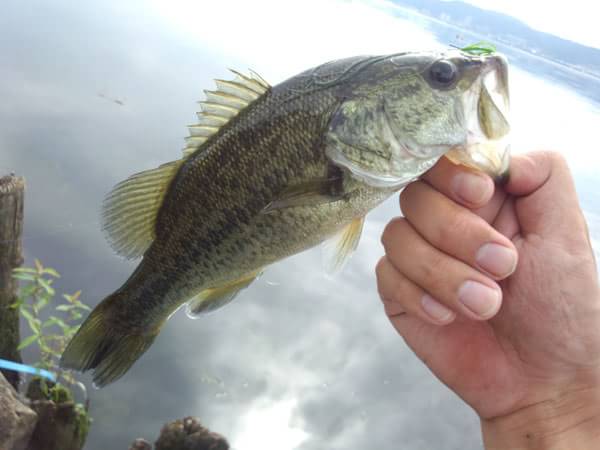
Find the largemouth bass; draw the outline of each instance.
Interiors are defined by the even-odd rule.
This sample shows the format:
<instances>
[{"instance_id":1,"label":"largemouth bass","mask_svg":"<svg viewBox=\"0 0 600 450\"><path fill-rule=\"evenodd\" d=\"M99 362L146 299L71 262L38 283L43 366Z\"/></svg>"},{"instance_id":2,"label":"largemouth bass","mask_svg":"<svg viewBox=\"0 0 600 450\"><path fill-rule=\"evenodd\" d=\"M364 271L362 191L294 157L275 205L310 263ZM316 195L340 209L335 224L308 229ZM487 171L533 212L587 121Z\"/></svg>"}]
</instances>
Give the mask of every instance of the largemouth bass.
<instances>
[{"instance_id":1,"label":"largemouth bass","mask_svg":"<svg viewBox=\"0 0 600 450\"><path fill-rule=\"evenodd\" d=\"M104 228L115 251L128 258L144 257L128 280L95 308L69 344L61 359L63 367L92 371L95 384L100 387L121 377L152 343L167 319L185 302L192 316L213 310L231 301L237 292L250 284L268 265L313 246L337 234L339 238L334 266L339 266L358 244L365 215L375 206L432 167L443 154L455 161L500 178L508 168L508 85L506 60L500 55L475 55L455 50L439 53L408 53L350 58L327 63L295 76L273 87L256 74L246 75L236 72L233 81L217 80L217 91L207 91L197 125L192 125L182 159L134 175L116 186L104 201Z\"/></svg>"}]
</instances>

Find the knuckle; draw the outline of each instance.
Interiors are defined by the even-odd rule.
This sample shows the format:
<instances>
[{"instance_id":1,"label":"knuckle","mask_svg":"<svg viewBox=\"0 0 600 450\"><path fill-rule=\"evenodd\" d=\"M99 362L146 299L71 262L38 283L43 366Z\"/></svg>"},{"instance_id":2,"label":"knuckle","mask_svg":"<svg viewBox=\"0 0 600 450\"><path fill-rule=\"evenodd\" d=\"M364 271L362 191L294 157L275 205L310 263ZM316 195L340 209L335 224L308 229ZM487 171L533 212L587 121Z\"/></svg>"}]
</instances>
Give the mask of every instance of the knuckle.
<instances>
[{"instance_id":1,"label":"knuckle","mask_svg":"<svg viewBox=\"0 0 600 450\"><path fill-rule=\"evenodd\" d=\"M424 286L425 290L430 293L436 298L441 299L439 300L447 299L449 294L447 281L445 280L437 274L429 278L426 286Z\"/></svg>"},{"instance_id":2,"label":"knuckle","mask_svg":"<svg viewBox=\"0 0 600 450\"><path fill-rule=\"evenodd\" d=\"M387 258L383 255L378 261L375 267L375 271L378 284L380 283L383 277L385 271L385 267L387 263Z\"/></svg>"},{"instance_id":3,"label":"knuckle","mask_svg":"<svg viewBox=\"0 0 600 450\"><path fill-rule=\"evenodd\" d=\"M407 185L401 192L399 197L400 199L400 209L402 213L406 216L408 211L412 205L417 204L419 195L422 194L424 185L425 185L423 181L417 180Z\"/></svg>"},{"instance_id":4,"label":"knuckle","mask_svg":"<svg viewBox=\"0 0 600 450\"><path fill-rule=\"evenodd\" d=\"M378 263L376 268L377 276L377 291L379 296L382 301L395 301L395 287L397 280L391 278L388 269L385 265L390 264L383 257Z\"/></svg>"},{"instance_id":5,"label":"knuckle","mask_svg":"<svg viewBox=\"0 0 600 450\"><path fill-rule=\"evenodd\" d=\"M407 280L401 276L394 279L390 284L387 289L380 290L380 297L385 301L392 303L401 304L406 308L408 306L406 301L407 287Z\"/></svg>"},{"instance_id":6,"label":"knuckle","mask_svg":"<svg viewBox=\"0 0 600 450\"><path fill-rule=\"evenodd\" d=\"M560 152L551 150L549 150L544 152L547 158L551 161L556 164L562 164L566 165L566 159Z\"/></svg>"},{"instance_id":7,"label":"knuckle","mask_svg":"<svg viewBox=\"0 0 600 450\"><path fill-rule=\"evenodd\" d=\"M385 257L380 258L376 266L377 282L377 291L381 300L385 302L398 303L402 303L403 298L407 288L408 280L403 275L390 270L391 264L389 260Z\"/></svg>"},{"instance_id":8,"label":"knuckle","mask_svg":"<svg viewBox=\"0 0 600 450\"><path fill-rule=\"evenodd\" d=\"M446 244L455 242L459 236L464 236L469 234L470 222L465 214L456 213L447 215L442 222L440 222L437 228L435 238L437 243L443 243Z\"/></svg>"},{"instance_id":9,"label":"knuckle","mask_svg":"<svg viewBox=\"0 0 600 450\"><path fill-rule=\"evenodd\" d=\"M560 153L555 151L552 151L548 153L550 154L549 158L552 164L552 167L560 169L564 171L569 171L569 165L566 158L563 154Z\"/></svg>"},{"instance_id":10,"label":"knuckle","mask_svg":"<svg viewBox=\"0 0 600 450\"><path fill-rule=\"evenodd\" d=\"M448 274L448 263L442 255L434 253L429 255L427 259L423 259L420 265L421 277L419 277L423 280L422 287L428 291L434 293L447 292L449 284L446 276L442 276L442 274Z\"/></svg>"},{"instance_id":11,"label":"knuckle","mask_svg":"<svg viewBox=\"0 0 600 450\"><path fill-rule=\"evenodd\" d=\"M377 289L378 295L380 299L381 300L385 302L390 301L389 296L386 295L383 289L380 281L378 279L377 285Z\"/></svg>"},{"instance_id":12,"label":"knuckle","mask_svg":"<svg viewBox=\"0 0 600 450\"><path fill-rule=\"evenodd\" d=\"M536 152L539 157L547 162L550 167L559 167L568 168L568 163L564 155L558 151L550 150L541 150L543 151Z\"/></svg>"},{"instance_id":13,"label":"knuckle","mask_svg":"<svg viewBox=\"0 0 600 450\"><path fill-rule=\"evenodd\" d=\"M400 208L403 212L410 199L411 194L414 190L414 187L416 182L413 182L409 184L401 191L399 196Z\"/></svg>"},{"instance_id":14,"label":"knuckle","mask_svg":"<svg viewBox=\"0 0 600 450\"><path fill-rule=\"evenodd\" d=\"M404 226L405 219L402 217L395 217L386 225L383 231L381 238L381 242L386 249L387 247L394 238L401 234L402 230Z\"/></svg>"},{"instance_id":15,"label":"knuckle","mask_svg":"<svg viewBox=\"0 0 600 450\"><path fill-rule=\"evenodd\" d=\"M380 300L385 303L397 303L396 299L395 298L395 294L393 290L388 290L383 287L378 285L378 289L377 289Z\"/></svg>"}]
</instances>

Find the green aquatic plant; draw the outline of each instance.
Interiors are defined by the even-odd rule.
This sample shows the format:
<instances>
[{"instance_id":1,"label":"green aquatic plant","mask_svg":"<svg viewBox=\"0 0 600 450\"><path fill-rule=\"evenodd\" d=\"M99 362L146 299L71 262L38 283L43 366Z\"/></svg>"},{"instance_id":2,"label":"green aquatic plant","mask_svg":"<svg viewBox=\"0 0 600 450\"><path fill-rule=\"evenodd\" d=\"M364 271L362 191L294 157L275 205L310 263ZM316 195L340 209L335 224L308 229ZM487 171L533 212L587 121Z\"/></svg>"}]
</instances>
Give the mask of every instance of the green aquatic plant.
<instances>
[{"instance_id":1,"label":"green aquatic plant","mask_svg":"<svg viewBox=\"0 0 600 450\"><path fill-rule=\"evenodd\" d=\"M468 46L460 48L461 51L474 55L491 55L497 51L495 45L491 43L485 41L481 41L476 43L468 45Z\"/></svg>"},{"instance_id":2,"label":"green aquatic plant","mask_svg":"<svg viewBox=\"0 0 600 450\"><path fill-rule=\"evenodd\" d=\"M56 292L52 285L60 275L56 270L49 267L44 267L40 261L36 259L33 267L24 267L15 269L13 276L21 282L16 302L11 307L19 309L21 315L28 324L31 334L21 341L18 347L19 351L35 344L39 350L40 360L34 364L35 368L46 370L56 374L60 385L60 379L70 385L75 385L77 381L71 372L63 370L59 367L60 357L66 346L79 327L84 312L91 309L80 300L81 291L70 294L63 294L61 303L55 300ZM42 311L51 306L54 310L42 320Z\"/></svg>"},{"instance_id":3,"label":"green aquatic plant","mask_svg":"<svg viewBox=\"0 0 600 450\"><path fill-rule=\"evenodd\" d=\"M59 365L60 357L67 344L77 331L83 318L83 313L91 309L81 301L81 291L58 297L52 283L61 276L54 268L46 267L36 259L33 267L24 267L15 269L13 275L20 283L17 300L10 306L18 310L27 323L31 334L23 339L18 346L19 350L35 345L39 351L39 360L32 366L52 376L50 382L41 371L29 383L26 395L32 402L31 406L41 418L32 438L44 443L45 447L53 450L62 449L77 450L83 447L91 422L88 412L87 397L82 404L75 402L72 388L77 386L85 392L85 386L76 379L71 372L61 369ZM57 408L51 405L70 405L68 414L56 415Z\"/></svg>"}]
</instances>

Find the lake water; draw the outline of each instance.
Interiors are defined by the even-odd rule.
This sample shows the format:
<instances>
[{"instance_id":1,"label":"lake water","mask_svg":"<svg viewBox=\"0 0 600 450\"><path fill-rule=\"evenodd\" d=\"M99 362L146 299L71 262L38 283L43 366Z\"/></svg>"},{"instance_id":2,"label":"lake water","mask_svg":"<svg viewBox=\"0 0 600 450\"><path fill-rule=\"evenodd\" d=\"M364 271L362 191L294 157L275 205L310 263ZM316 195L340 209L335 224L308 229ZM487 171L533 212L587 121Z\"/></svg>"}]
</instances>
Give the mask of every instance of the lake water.
<instances>
[{"instance_id":1,"label":"lake water","mask_svg":"<svg viewBox=\"0 0 600 450\"><path fill-rule=\"evenodd\" d=\"M3 2L0 30L0 174L12 171L27 178L25 250L28 263L35 257L64 274L57 286L69 293L82 288L84 301L93 306L122 283L136 266L113 255L99 228L99 210L104 194L128 175L180 157L187 125L192 122L203 89L213 89L213 78L227 77L226 68L252 68L273 84L323 61L358 54L380 54L478 41L482 37L388 4L347 2L241 3L221 2L206 9L185 1L119 2L115 0L74 3L64 0L48 1ZM363 448L476 450L482 447L476 415L433 377L389 325L376 294L374 265L383 252L378 238L387 222L399 213L396 195L369 215L358 251L342 273L334 277L323 275L318 248L274 265L230 306L197 321L189 320L181 310L172 317L155 343L123 379L101 390L90 390L93 423L86 450L125 449L135 437L155 440L163 423L189 415L198 416L206 426L227 436L234 449L358 450ZM512 62L511 83L515 151L552 148L564 153L573 169L597 254L600 249L600 153L596 139L600 114L600 80L506 46L499 46Z\"/></svg>"}]
</instances>

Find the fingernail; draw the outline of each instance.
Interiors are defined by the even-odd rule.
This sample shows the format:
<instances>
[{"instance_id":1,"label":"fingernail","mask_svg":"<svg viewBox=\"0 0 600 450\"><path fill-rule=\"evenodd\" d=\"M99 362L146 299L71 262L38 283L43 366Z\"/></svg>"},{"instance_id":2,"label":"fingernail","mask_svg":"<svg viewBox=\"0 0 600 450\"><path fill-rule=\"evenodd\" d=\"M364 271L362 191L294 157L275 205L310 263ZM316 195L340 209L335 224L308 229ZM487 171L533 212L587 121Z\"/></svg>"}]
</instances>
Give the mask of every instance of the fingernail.
<instances>
[{"instance_id":1,"label":"fingernail","mask_svg":"<svg viewBox=\"0 0 600 450\"><path fill-rule=\"evenodd\" d=\"M476 261L480 268L489 273L501 279L506 277L513 273L516 268L517 260L517 255L515 251L502 245L492 243L488 243L480 247L476 255Z\"/></svg>"},{"instance_id":2,"label":"fingernail","mask_svg":"<svg viewBox=\"0 0 600 450\"><path fill-rule=\"evenodd\" d=\"M440 303L428 294L425 294L421 300L421 305L426 314L434 321L441 324L449 323L451 321L455 318L455 313Z\"/></svg>"},{"instance_id":3,"label":"fingernail","mask_svg":"<svg viewBox=\"0 0 600 450\"><path fill-rule=\"evenodd\" d=\"M480 204L484 202L486 198L490 196L490 190L493 185L489 179L485 176L470 172L461 172L454 176L451 186L455 195L463 201L470 204Z\"/></svg>"},{"instance_id":4,"label":"fingernail","mask_svg":"<svg viewBox=\"0 0 600 450\"><path fill-rule=\"evenodd\" d=\"M488 318L494 315L500 307L501 295L499 290L489 287L481 283L473 281L466 281L461 286L458 293L459 301L476 315L482 318Z\"/></svg>"}]
</instances>

